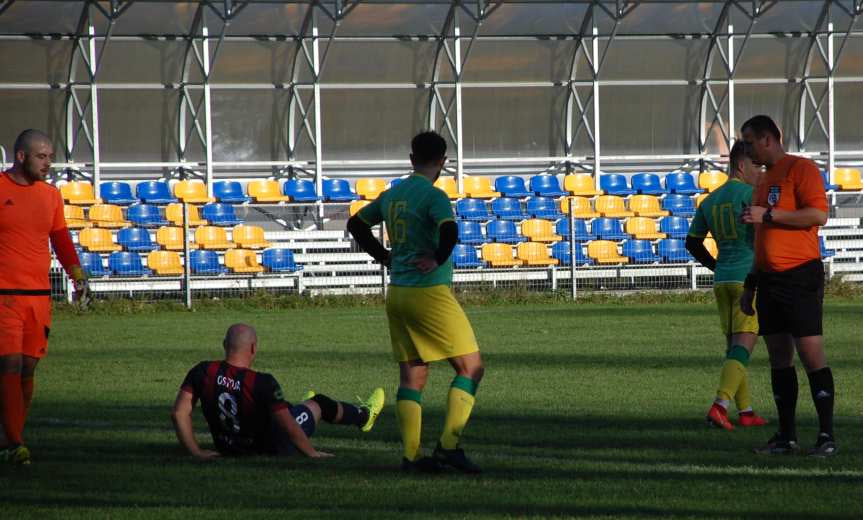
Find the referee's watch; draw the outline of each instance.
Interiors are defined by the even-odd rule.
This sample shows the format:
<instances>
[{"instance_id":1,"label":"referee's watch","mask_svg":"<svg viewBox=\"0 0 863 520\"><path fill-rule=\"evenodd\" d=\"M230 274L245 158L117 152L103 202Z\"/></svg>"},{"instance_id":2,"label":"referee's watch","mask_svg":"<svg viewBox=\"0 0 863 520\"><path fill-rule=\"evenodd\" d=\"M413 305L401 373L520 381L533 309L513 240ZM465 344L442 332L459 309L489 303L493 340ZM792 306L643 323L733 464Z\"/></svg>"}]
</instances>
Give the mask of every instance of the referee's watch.
<instances>
[{"instance_id":1,"label":"referee's watch","mask_svg":"<svg viewBox=\"0 0 863 520\"><path fill-rule=\"evenodd\" d=\"M764 214L763 215L762 219L764 223L773 223L772 208L768 208Z\"/></svg>"}]
</instances>

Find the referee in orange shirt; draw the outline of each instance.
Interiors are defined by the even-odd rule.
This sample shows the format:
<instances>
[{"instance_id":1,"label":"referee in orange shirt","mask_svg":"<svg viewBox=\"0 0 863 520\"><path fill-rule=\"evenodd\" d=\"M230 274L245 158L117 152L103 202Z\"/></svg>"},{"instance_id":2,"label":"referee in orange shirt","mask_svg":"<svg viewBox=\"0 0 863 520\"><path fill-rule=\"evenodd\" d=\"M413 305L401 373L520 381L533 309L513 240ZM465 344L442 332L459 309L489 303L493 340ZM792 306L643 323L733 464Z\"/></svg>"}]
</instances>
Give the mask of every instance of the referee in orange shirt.
<instances>
[{"instance_id":1,"label":"referee in orange shirt","mask_svg":"<svg viewBox=\"0 0 863 520\"><path fill-rule=\"evenodd\" d=\"M827 222L828 208L824 185L818 168L813 161L786 153L782 145L780 131L772 119L760 114L748 120L741 128L742 137L752 161L767 168L755 189L752 206L743 212L743 222L755 224L755 258L753 270L747 277L741 303L743 311L752 314L755 291L760 333L764 337L770 357L772 386L779 419L779 430L764 447L754 450L762 454L784 454L798 451L795 418L798 389L797 375L793 364L795 348L808 376L812 396L819 419L819 434L810 455L825 457L837 453L833 430L834 384L831 370L826 361L822 328L822 308L824 289L824 271L819 248L818 228Z\"/></svg>"},{"instance_id":2,"label":"referee in orange shirt","mask_svg":"<svg viewBox=\"0 0 863 520\"><path fill-rule=\"evenodd\" d=\"M0 174L0 417L3 434L0 438L0 462L30 464L30 453L23 442L22 433L33 395L35 366L46 353L51 321L51 295L49 277L51 258L49 241L65 270L75 282L75 298L80 301L87 293L86 280L64 218L63 201L58 190L44 181L53 160L53 148L49 137L38 130L26 130L19 135L14 145L14 163L11 169Z\"/></svg>"}]
</instances>

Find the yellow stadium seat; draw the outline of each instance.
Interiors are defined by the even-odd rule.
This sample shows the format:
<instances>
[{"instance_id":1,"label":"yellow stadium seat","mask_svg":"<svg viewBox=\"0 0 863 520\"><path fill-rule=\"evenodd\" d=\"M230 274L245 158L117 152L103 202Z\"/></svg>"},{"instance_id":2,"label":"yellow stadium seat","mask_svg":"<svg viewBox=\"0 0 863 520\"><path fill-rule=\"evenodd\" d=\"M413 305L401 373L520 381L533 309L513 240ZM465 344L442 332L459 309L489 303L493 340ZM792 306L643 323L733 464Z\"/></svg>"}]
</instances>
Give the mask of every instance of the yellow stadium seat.
<instances>
[{"instance_id":1,"label":"yellow stadium seat","mask_svg":"<svg viewBox=\"0 0 863 520\"><path fill-rule=\"evenodd\" d=\"M629 263L629 258L622 256L618 253L617 245L615 242L604 240L595 240L588 243L588 256L592 258L599 264L612 264Z\"/></svg>"},{"instance_id":2,"label":"yellow stadium seat","mask_svg":"<svg viewBox=\"0 0 863 520\"><path fill-rule=\"evenodd\" d=\"M633 212L626 209L625 201L621 196L607 195L603 195L596 198L595 205L596 209L603 217L620 218L634 216Z\"/></svg>"},{"instance_id":3,"label":"yellow stadium seat","mask_svg":"<svg viewBox=\"0 0 863 520\"><path fill-rule=\"evenodd\" d=\"M101 199L95 196L94 188L90 182L86 181L73 181L67 183L60 187L61 194L64 200L69 204L82 205L89 205L101 203Z\"/></svg>"},{"instance_id":4,"label":"yellow stadium seat","mask_svg":"<svg viewBox=\"0 0 863 520\"><path fill-rule=\"evenodd\" d=\"M166 219L178 226L183 227L183 205L180 203L172 203L167 206L166 211ZM195 227L209 224L206 220L201 219L198 209L196 206L189 204L188 209L189 227Z\"/></svg>"},{"instance_id":5,"label":"yellow stadium seat","mask_svg":"<svg viewBox=\"0 0 863 520\"><path fill-rule=\"evenodd\" d=\"M237 273L256 273L263 272L264 268L259 263L255 252L250 250L240 249L230 249L225 254L225 266Z\"/></svg>"},{"instance_id":6,"label":"yellow stadium seat","mask_svg":"<svg viewBox=\"0 0 863 520\"><path fill-rule=\"evenodd\" d=\"M564 190L569 191L572 195L581 196L594 196L602 193L595 186L595 182L592 176L589 174L580 173L582 174L569 174L564 177Z\"/></svg>"},{"instance_id":7,"label":"yellow stadium seat","mask_svg":"<svg viewBox=\"0 0 863 520\"><path fill-rule=\"evenodd\" d=\"M523 242L518 245L517 250L519 259L523 261L525 265L534 266L545 266L558 265L559 260L550 257L546 244L533 242Z\"/></svg>"},{"instance_id":8,"label":"yellow stadium seat","mask_svg":"<svg viewBox=\"0 0 863 520\"><path fill-rule=\"evenodd\" d=\"M494 190L491 179L483 176L463 176L463 185L464 191L469 197L476 198L488 198L501 197L500 193Z\"/></svg>"},{"instance_id":9,"label":"yellow stadium seat","mask_svg":"<svg viewBox=\"0 0 863 520\"><path fill-rule=\"evenodd\" d=\"M367 200L375 200L381 193L387 189L387 182L382 179L368 179L364 178L356 180L355 189L358 195Z\"/></svg>"},{"instance_id":10,"label":"yellow stadium seat","mask_svg":"<svg viewBox=\"0 0 863 520\"><path fill-rule=\"evenodd\" d=\"M179 199L188 203L204 203L215 202L214 198L207 195L207 186L201 180L182 180L174 185L174 195Z\"/></svg>"},{"instance_id":11,"label":"yellow stadium seat","mask_svg":"<svg viewBox=\"0 0 863 520\"><path fill-rule=\"evenodd\" d=\"M112 252L121 250L121 246L115 243L111 231L103 228L84 228L79 233L79 244L89 251L98 252Z\"/></svg>"},{"instance_id":12,"label":"yellow stadium seat","mask_svg":"<svg viewBox=\"0 0 863 520\"><path fill-rule=\"evenodd\" d=\"M724 173L720 171L711 171L709 172L701 172L698 178L698 183L700 188L705 189L709 192L712 192L721 186L728 180L728 176Z\"/></svg>"},{"instance_id":13,"label":"yellow stadium seat","mask_svg":"<svg viewBox=\"0 0 863 520\"><path fill-rule=\"evenodd\" d=\"M669 211L661 209L659 198L651 195L633 195L629 200L629 209L640 217L660 217L669 215Z\"/></svg>"},{"instance_id":14,"label":"yellow stadium seat","mask_svg":"<svg viewBox=\"0 0 863 520\"><path fill-rule=\"evenodd\" d=\"M627 220L625 228L626 233L632 235L637 239L651 240L656 239L662 239L666 238L666 234L658 231L657 224L655 220L651 218L641 217L635 217Z\"/></svg>"},{"instance_id":15,"label":"yellow stadium seat","mask_svg":"<svg viewBox=\"0 0 863 520\"><path fill-rule=\"evenodd\" d=\"M349 207L349 215L354 216L358 212L364 207L371 202L367 200L355 200L357 201L352 201Z\"/></svg>"},{"instance_id":16,"label":"yellow stadium seat","mask_svg":"<svg viewBox=\"0 0 863 520\"><path fill-rule=\"evenodd\" d=\"M502 243L487 243L482 246L481 253L482 259L494 267L506 267L522 265L522 261L514 257L513 253L513 249L511 245Z\"/></svg>"},{"instance_id":17,"label":"yellow stadium seat","mask_svg":"<svg viewBox=\"0 0 863 520\"><path fill-rule=\"evenodd\" d=\"M704 246L715 260L718 256L718 246L713 238L708 237L704 239Z\"/></svg>"},{"instance_id":18,"label":"yellow stadium seat","mask_svg":"<svg viewBox=\"0 0 863 520\"><path fill-rule=\"evenodd\" d=\"M147 267L152 270L158 275L181 275L184 271L178 253L173 251L157 251L149 252L147 259Z\"/></svg>"},{"instance_id":19,"label":"yellow stadium seat","mask_svg":"<svg viewBox=\"0 0 863 520\"><path fill-rule=\"evenodd\" d=\"M282 195L278 181L272 180L254 180L249 182L247 187L248 191L248 195L254 198L256 202L285 202L290 200L290 197Z\"/></svg>"},{"instance_id":20,"label":"yellow stadium seat","mask_svg":"<svg viewBox=\"0 0 863 520\"><path fill-rule=\"evenodd\" d=\"M700 205L709 195L709 193L701 193L703 194L698 194L696 198L696 208L700 206Z\"/></svg>"},{"instance_id":21,"label":"yellow stadium seat","mask_svg":"<svg viewBox=\"0 0 863 520\"><path fill-rule=\"evenodd\" d=\"M184 249L184 245L183 228L179 227L162 226L157 230L156 239L157 243L164 249L174 251L180 251ZM195 244L190 244L190 249L195 248Z\"/></svg>"},{"instance_id":22,"label":"yellow stadium seat","mask_svg":"<svg viewBox=\"0 0 863 520\"><path fill-rule=\"evenodd\" d=\"M257 226L240 224L234 227L232 233L232 240L241 248L260 249L270 247L270 243L266 241L263 228Z\"/></svg>"},{"instance_id":23,"label":"yellow stadium seat","mask_svg":"<svg viewBox=\"0 0 863 520\"><path fill-rule=\"evenodd\" d=\"M200 249L210 249L221 250L234 248L235 244L228 240L224 228L212 226L201 226L196 229L195 234L195 242Z\"/></svg>"},{"instance_id":24,"label":"yellow stadium seat","mask_svg":"<svg viewBox=\"0 0 863 520\"><path fill-rule=\"evenodd\" d=\"M834 170L834 184L839 185L841 190L846 191L854 191L863 190L863 181L860 170L851 168L838 168Z\"/></svg>"},{"instance_id":25,"label":"yellow stadium seat","mask_svg":"<svg viewBox=\"0 0 863 520\"><path fill-rule=\"evenodd\" d=\"M531 241L540 242L554 242L562 240L562 237L554 233L554 226L551 221L538 219L531 219L523 222L521 226L521 231L524 236L528 237Z\"/></svg>"},{"instance_id":26,"label":"yellow stadium seat","mask_svg":"<svg viewBox=\"0 0 863 520\"><path fill-rule=\"evenodd\" d=\"M89 221L98 227L107 228L120 228L127 227L131 224L123 217L122 209L118 206L110 204L95 204L89 208Z\"/></svg>"},{"instance_id":27,"label":"yellow stadium seat","mask_svg":"<svg viewBox=\"0 0 863 520\"><path fill-rule=\"evenodd\" d=\"M458 192L456 180L452 177L446 177L440 176L436 182L435 180L434 186L444 191L450 199L457 199L462 197L463 195Z\"/></svg>"},{"instance_id":28,"label":"yellow stadium seat","mask_svg":"<svg viewBox=\"0 0 863 520\"><path fill-rule=\"evenodd\" d=\"M64 205L64 215L68 229L83 229L91 226L91 223L86 220L83 208L80 206Z\"/></svg>"},{"instance_id":29,"label":"yellow stadium seat","mask_svg":"<svg viewBox=\"0 0 863 520\"><path fill-rule=\"evenodd\" d=\"M598 212L594 211L589 198L581 196L575 196L573 197L564 197L561 201L561 210L567 217L569 214L569 208L570 204L573 204L573 210L575 218L582 219L589 219L601 216Z\"/></svg>"}]
</instances>

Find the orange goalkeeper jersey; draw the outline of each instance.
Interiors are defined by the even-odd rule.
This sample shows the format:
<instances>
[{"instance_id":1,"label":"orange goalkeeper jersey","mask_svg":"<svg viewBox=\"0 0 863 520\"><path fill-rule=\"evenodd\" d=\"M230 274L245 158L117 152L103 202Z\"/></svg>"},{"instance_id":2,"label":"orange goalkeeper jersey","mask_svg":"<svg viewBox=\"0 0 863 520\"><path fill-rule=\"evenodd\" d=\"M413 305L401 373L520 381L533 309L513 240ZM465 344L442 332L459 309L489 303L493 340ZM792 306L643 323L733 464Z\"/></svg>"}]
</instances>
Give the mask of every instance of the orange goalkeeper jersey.
<instances>
[{"instance_id":1,"label":"orange goalkeeper jersey","mask_svg":"<svg viewBox=\"0 0 863 520\"><path fill-rule=\"evenodd\" d=\"M28 187L14 183L5 172L0 177L0 290L23 291L50 290L49 273L51 258L49 242L49 233L66 227L63 210L63 202L59 190L44 182L38 181Z\"/></svg>"}]
</instances>

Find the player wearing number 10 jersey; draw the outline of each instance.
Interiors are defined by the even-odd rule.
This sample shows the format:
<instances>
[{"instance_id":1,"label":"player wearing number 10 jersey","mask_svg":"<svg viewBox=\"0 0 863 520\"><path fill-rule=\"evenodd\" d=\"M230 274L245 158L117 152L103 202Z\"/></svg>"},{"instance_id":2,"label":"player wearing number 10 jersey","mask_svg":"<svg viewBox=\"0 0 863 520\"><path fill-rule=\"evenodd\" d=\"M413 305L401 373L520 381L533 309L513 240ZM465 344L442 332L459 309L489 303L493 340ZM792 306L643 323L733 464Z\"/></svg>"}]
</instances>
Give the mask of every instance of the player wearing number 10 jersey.
<instances>
[{"instance_id":1,"label":"player wearing number 10 jersey","mask_svg":"<svg viewBox=\"0 0 863 520\"><path fill-rule=\"evenodd\" d=\"M707 415L708 423L732 431L733 426L726 416L730 401L734 400L739 413L739 426L761 426L767 422L753 412L746 368L757 339L758 323L757 317L743 314L739 303L744 281L752 264L754 231L752 226L741 223L742 211L751 204L753 189L760 171L745 153L742 141L733 146L729 156L729 180L701 202L692 221L685 246L697 260L714 272L714 288L722 330L726 337L726 355L715 400ZM718 259L713 259L702 243L709 232L714 237L718 250Z\"/></svg>"},{"instance_id":2,"label":"player wearing number 10 jersey","mask_svg":"<svg viewBox=\"0 0 863 520\"><path fill-rule=\"evenodd\" d=\"M309 457L325 457L330 455L315 449L309 440L315 430L315 425L320 419L335 424L354 425L367 432L371 429L384 404L383 389L377 388L367 401L358 406L333 400L324 395L311 393L303 403L293 406L284 399L280 386L272 375L251 370L251 366L257 351L257 335L251 326L236 323L228 329L224 342L225 360L201 362L188 372L175 401L172 415L178 440L194 456L205 459L220 455L287 455L298 451ZM201 401L202 409L216 448L216 452L201 449L196 441L192 425L192 411L197 400Z\"/></svg>"}]
</instances>

